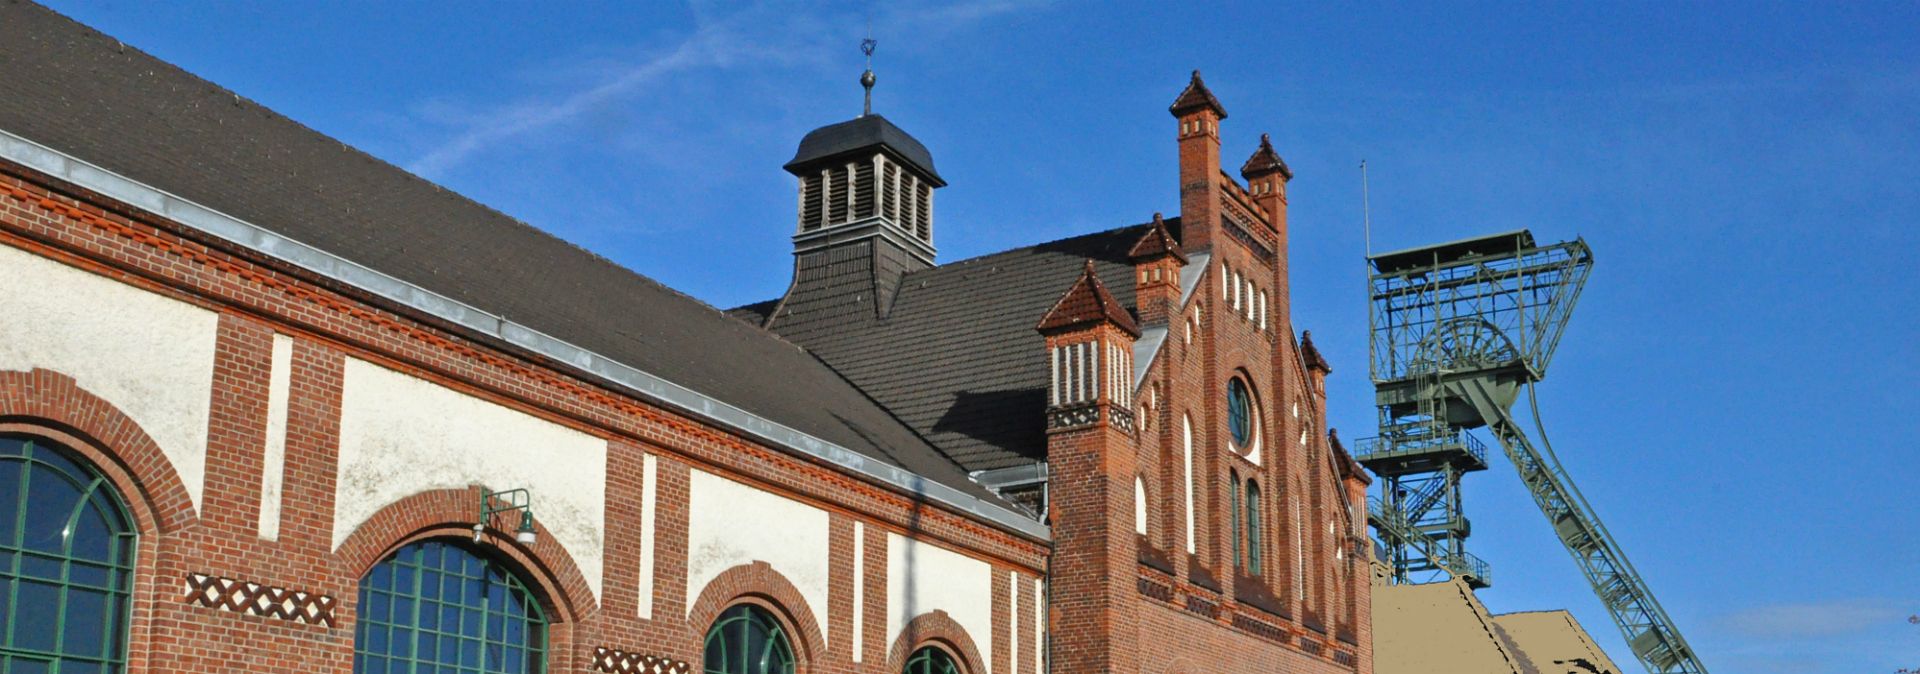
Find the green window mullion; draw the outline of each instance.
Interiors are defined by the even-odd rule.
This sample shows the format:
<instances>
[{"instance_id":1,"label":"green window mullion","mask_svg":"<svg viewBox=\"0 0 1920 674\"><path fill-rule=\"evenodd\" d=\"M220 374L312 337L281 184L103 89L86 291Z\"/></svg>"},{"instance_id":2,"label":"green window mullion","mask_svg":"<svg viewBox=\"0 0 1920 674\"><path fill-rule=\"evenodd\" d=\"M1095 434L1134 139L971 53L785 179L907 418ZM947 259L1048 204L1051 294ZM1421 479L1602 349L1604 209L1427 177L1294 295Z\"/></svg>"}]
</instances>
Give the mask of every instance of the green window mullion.
<instances>
[{"instance_id":1,"label":"green window mullion","mask_svg":"<svg viewBox=\"0 0 1920 674\"><path fill-rule=\"evenodd\" d=\"M92 671L118 672L126 661L133 561L137 539L124 505L106 478L77 457L70 457L56 446L17 436L0 436L0 460L17 466L10 534L0 539L0 549L9 555L0 572L8 586L0 595L6 618L0 625L0 671L11 671L16 663L37 662L50 671L62 671L63 666L87 666ZM19 627L27 622L21 614L29 557L49 569L34 575L33 586L51 591L37 600L50 603L35 606L35 629L47 631L48 642L30 649L20 641ZM70 512L32 512L33 492L63 480L77 498ZM40 529L54 527L61 539L55 549L27 551L27 530L37 516ZM76 541L98 535L105 544L104 559L74 550ZM76 602L78 592L98 602ZM87 652L70 652L91 641Z\"/></svg>"}]
</instances>

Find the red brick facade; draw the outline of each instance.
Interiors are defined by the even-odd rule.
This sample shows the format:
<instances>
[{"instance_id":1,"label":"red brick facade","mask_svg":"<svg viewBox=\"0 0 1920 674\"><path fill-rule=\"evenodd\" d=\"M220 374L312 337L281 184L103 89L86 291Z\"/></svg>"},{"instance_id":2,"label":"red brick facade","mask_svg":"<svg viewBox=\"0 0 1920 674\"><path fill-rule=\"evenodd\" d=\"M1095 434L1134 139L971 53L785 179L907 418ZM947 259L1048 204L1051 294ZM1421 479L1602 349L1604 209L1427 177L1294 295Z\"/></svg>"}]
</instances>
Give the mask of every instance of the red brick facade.
<instances>
[{"instance_id":1,"label":"red brick facade","mask_svg":"<svg viewBox=\"0 0 1920 674\"><path fill-rule=\"evenodd\" d=\"M1364 555L1364 489L1348 478L1325 433L1325 364L1294 341L1287 297L1285 168L1252 175L1257 195L1220 170L1219 123L1226 113L1196 75L1175 106L1185 264L1206 264L1185 303L1162 310L1150 304L1168 301L1168 282L1183 260L1165 254L1135 255L1142 322L1169 328L1137 391L1138 432L1105 424L1051 434L1049 450L1053 509L1055 671L1246 672L1371 671L1368 580ZM1235 560L1235 493L1251 482L1260 490L1260 572L1256 575ZM1238 377L1253 391L1254 447L1233 448L1228 429L1226 385ZM1135 475L1148 499L1146 535L1133 536ZM1193 553L1188 555L1188 425L1191 429ZM1049 344L1092 336L1053 335ZM1148 239L1135 250L1159 249Z\"/></svg>"},{"instance_id":2,"label":"red brick facade","mask_svg":"<svg viewBox=\"0 0 1920 674\"><path fill-rule=\"evenodd\" d=\"M1050 672L1371 672L1365 564L1362 495L1325 438L1325 367L1294 341L1287 297L1285 180L1265 176L1257 195L1220 171L1219 121L1226 115L1195 76L1201 104L1177 108L1184 249L1141 256L1141 321L1169 330L1137 391L1102 390L1087 416L1049 426L1051 543L1034 539L653 402L515 348L18 164L0 161L0 244L217 314L202 490L198 499L145 428L67 373L45 369L0 372L0 432L36 435L69 448L102 472L127 503L139 533L127 655L133 672L353 672L360 579L375 565L412 541L471 537L480 485L422 490L381 505L352 531L336 531L346 368L351 359L371 363L605 441L605 514L597 579L544 524L531 545L515 541L513 514L495 515L480 545L520 575L550 620L549 671L695 671L707 628L730 605L765 606L790 636L804 674L894 673L920 647L943 648L971 674ZM813 606L795 581L765 562L739 563L690 592L690 487L698 470L826 512L828 521L827 601ZM907 535L991 569L991 627L971 631L937 607L909 618L897 637L889 633L889 534ZM292 338L277 537L259 535L272 463L267 456L275 336ZM1097 320L1049 328L1048 348L1095 339L1130 354L1138 332L1121 309L1098 303ZM1259 573L1248 573L1235 558L1235 494L1251 480L1262 492ZM1254 391L1254 448L1230 448L1224 390L1237 377ZM1184 302L1177 279L1186 264L1205 264ZM1147 495L1145 535L1135 535L1136 490ZM1045 625L1036 624L1035 592L1046 581ZM1133 384L1132 368L1102 374Z\"/></svg>"},{"instance_id":3,"label":"red brick facade","mask_svg":"<svg viewBox=\"0 0 1920 674\"><path fill-rule=\"evenodd\" d=\"M636 671L617 667L698 665L707 622L721 609L738 602L762 603L790 624L802 673L886 672L893 645L885 642L886 532L908 535L990 564L997 579L1016 572L1030 582L1044 570L1046 545L563 371L324 279L19 165L0 162L0 244L215 312L218 318L203 497L198 510L166 456L130 417L57 371L0 372L0 431L32 434L70 448L102 472L128 503L139 533L127 670L137 672L352 671L358 578L389 553L417 539L471 537L479 487L421 492L388 504L333 547L344 364L349 357L371 362L606 440L608 481L601 594L597 597L566 549L542 525L533 546L514 542L510 515L497 516L482 545L520 572L550 618L548 668L555 672ZM809 606L784 578L764 565L735 566L694 596L686 596L689 471L707 471L829 512L833 523L831 606ZM270 359L274 334L293 337L278 540L259 537ZM636 617L643 507L638 486L643 456L656 457L651 620ZM911 632L980 663L970 636L931 614ZM863 625L851 624L851 566L863 564ZM993 615L997 634L1031 633L1031 619L1001 611ZM276 608L297 595L304 604L329 607L323 621ZM241 588L241 598L207 599L194 590ZM864 656L855 664L847 635L863 629ZM853 551L853 522L864 526L864 550Z\"/></svg>"}]
</instances>

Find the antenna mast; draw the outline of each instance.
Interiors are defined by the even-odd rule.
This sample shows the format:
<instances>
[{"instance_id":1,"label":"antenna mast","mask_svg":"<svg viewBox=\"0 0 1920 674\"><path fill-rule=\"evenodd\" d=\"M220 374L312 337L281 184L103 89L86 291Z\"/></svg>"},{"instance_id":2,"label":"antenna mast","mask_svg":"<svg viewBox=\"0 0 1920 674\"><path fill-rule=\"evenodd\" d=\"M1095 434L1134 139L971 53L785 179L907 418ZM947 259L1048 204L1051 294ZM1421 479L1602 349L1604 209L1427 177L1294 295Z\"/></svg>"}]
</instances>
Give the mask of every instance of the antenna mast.
<instances>
[{"instance_id":1,"label":"antenna mast","mask_svg":"<svg viewBox=\"0 0 1920 674\"><path fill-rule=\"evenodd\" d=\"M1371 258L1370 235L1370 202L1368 186L1367 161L1363 158L1360 163L1360 168L1362 173L1363 193L1363 225L1366 255Z\"/></svg>"}]
</instances>

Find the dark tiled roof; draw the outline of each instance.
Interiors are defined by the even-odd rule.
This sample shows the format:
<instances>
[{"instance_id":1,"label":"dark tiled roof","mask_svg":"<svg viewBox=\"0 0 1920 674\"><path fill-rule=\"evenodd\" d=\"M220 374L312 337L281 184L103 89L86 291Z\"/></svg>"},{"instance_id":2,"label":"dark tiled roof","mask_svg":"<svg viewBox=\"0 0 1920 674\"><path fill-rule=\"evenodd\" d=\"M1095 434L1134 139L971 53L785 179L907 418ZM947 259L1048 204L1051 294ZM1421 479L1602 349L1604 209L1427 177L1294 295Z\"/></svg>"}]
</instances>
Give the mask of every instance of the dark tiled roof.
<instances>
[{"instance_id":1,"label":"dark tiled roof","mask_svg":"<svg viewBox=\"0 0 1920 674\"><path fill-rule=\"evenodd\" d=\"M1013 467L1045 459L1044 413L1048 380L1044 337L1033 329L1092 260L1099 277L1119 306L1134 305L1133 265L1126 254L1151 225L1139 224L959 261L905 275L887 316L848 320L843 316L784 312L774 320L774 329L784 334L806 334L804 344L968 470ZM1179 218L1165 222L1177 237Z\"/></svg>"},{"instance_id":2,"label":"dark tiled roof","mask_svg":"<svg viewBox=\"0 0 1920 674\"><path fill-rule=\"evenodd\" d=\"M1000 504L926 441L806 351L627 269L393 166L38 5L0 1L0 128L10 132L590 350L859 453Z\"/></svg>"},{"instance_id":3,"label":"dark tiled roof","mask_svg":"<svg viewBox=\"0 0 1920 674\"><path fill-rule=\"evenodd\" d=\"M1183 262L1187 260L1184 251L1178 242L1168 230L1160 213L1156 213L1148 229L1129 251L1129 258L1138 261L1165 255L1171 256Z\"/></svg>"},{"instance_id":4,"label":"dark tiled roof","mask_svg":"<svg viewBox=\"0 0 1920 674\"><path fill-rule=\"evenodd\" d=\"M1140 334L1139 326L1126 309L1120 306L1099 280L1093 260L1087 260L1082 274L1043 317L1035 329L1044 334L1050 334L1096 323L1109 322L1136 337Z\"/></svg>"},{"instance_id":5,"label":"dark tiled roof","mask_svg":"<svg viewBox=\"0 0 1920 674\"><path fill-rule=\"evenodd\" d=\"M1263 133L1259 147L1243 166L1241 172L1244 178L1251 179L1278 172L1287 180L1291 180L1293 175L1290 169L1274 149L1272 145L1268 134Z\"/></svg>"},{"instance_id":6,"label":"dark tiled roof","mask_svg":"<svg viewBox=\"0 0 1920 674\"><path fill-rule=\"evenodd\" d=\"M817 161L829 159L883 145L900 158L934 180L937 187L946 185L935 170L931 153L915 138L879 115L871 114L815 129L804 136L793 159L783 166L790 172Z\"/></svg>"},{"instance_id":7,"label":"dark tiled roof","mask_svg":"<svg viewBox=\"0 0 1920 674\"><path fill-rule=\"evenodd\" d=\"M1168 109L1177 117L1188 111L1201 108L1211 108L1216 114L1218 118L1224 120L1228 115L1224 108L1204 83L1198 70L1193 70L1189 84Z\"/></svg>"}]
</instances>

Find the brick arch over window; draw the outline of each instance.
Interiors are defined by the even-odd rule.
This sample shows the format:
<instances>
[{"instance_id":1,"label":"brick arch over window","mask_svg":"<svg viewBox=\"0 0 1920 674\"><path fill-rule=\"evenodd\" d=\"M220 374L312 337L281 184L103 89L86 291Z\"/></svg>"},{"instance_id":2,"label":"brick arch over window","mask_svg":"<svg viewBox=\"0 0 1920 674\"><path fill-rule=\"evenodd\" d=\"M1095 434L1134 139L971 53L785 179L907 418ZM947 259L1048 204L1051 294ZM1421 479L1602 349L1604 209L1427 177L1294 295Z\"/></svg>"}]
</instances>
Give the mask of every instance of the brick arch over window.
<instances>
[{"instance_id":1,"label":"brick arch over window","mask_svg":"<svg viewBox=\"0 0 1920 674\"><path fill-rule=\"evenodd\" d=\"M471 540L473 523L483 491L478 486L422 491L384 506L353 531L334 553L339 570L356 582L380 561L407 544L428 538L453 537ZM571 623L597 610L597 601L569 552L536 520L537 543L529 547L515 542L510 533L519 523L516 513L496 514L484 543L494 553L521 572L522 578L534 591L553 623ZM552 654L567 653L560 642L560 630L555 630Z\"/></svg>"},{"instance_id":2,"label":"brick arch over window","mask_svg":"<svg viewBox=\"0 0 1920 674\"><path fill-rule=\"evenodd\" d=\"M0 428L22 433L47 435L82 455L105 475L127 502L141 534L177 532L197 519L186 485L160 448L136 422L110 403L79 386L71 376L45 369L0 372Z\"/></svg>"},{"instance_id":3,"label":"brick arch over window","mask_svg":"<svg viewBox=\"0 0 1920 674\"><path fill-rule=\"evenodd\" d=\"M690 607L688 621L695 642L689 652L697 655L704 652L703 641L709 629L724 610L738 603L749 602L764 607L788 627L788 632L799 637L791 644L794 649L799 673L817 671L817 662L827 652L823 633L816 615L796 587L765 561L755 561L726 569L707 584Z\"/></svg>"},{"instance_id":4,"label":"brick arch over window","mask_svg":"<svg viewBox=\"0 0 1920 674\"><path fill-rule=\"evenodd\" d=\"M938 609L917 616L907 623L889 649L887 672L901 672L914 652L927 645L934 645L945 650L954 657L964 674L986 674L982 665L983 661L973 641L965 630L944 611Z\"/></svg>"}]
</instances>

